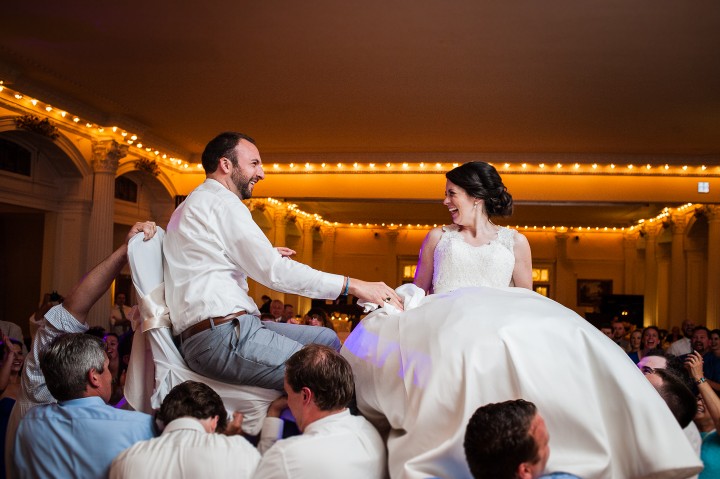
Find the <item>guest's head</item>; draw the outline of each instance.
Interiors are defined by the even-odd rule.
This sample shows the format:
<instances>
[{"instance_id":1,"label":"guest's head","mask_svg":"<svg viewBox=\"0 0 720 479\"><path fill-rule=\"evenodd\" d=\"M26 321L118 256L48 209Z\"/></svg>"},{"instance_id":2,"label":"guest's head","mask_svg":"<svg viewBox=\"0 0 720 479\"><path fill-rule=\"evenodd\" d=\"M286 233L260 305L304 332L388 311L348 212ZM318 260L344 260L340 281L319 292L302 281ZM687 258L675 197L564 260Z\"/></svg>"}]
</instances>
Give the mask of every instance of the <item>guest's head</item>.
<instances>
[{"instance_id":1,"label":"guest's head","mask_svg":"<svg viewBox=\"0 0 720 479\"><path fill-rule=\"evenodd\" d=\"M720 356L720 329L713 329L710 334L710 349L716 356Z\"/></svg>"},{"instance_id":2,"label":"guest's head","mask_svg":"<svg viewBox=\"0 0 720 479\"><path fill-rule=\"evenodd\" d=\"M672 326L670 332L670 336L674 338L674 340L676 340L681 336L680 329L678 326Z\"/></svg>"},{"instance_id":3,"label":"guest's head","mask_svg":"<svg viewBox=\"0 0 720 479\"><path fill-rule=\"evenodd\" d=\"M464 196L469 196L474 203L479 200L487 216L511 216L513 209L513 200L496 169L490 164L479 161L473 161L459 166L446 173L447 182L446 189L448 190L459 187L462 191L454 191L455 196L460 194L459 199L464 200ZM446 190L446 201L448 194Z\"/></svg>"},{"instance_id":4,"label":"guest's head","mask_svg":"<svg viewBox=\"0 0 720 479\"><path fill-rule=\"evenodd\" d=\"M272 314L274 319L280 318L283 317L284 307L284 305L282 301L276 299L271 301L269 309L270 309L270 314Z\"/></svg>"},{"instance_id":5,"label":"guest's head","mask_svg":"<svg viewBox=\"0 0 720 479\"><path fill-rule=\"evenodd\" d=\"M647 351L643 357L639 361L637 365L640 370L645 374L651 373L658 369L668 370L672 374L683 381L686 386L691 390L693 389L693 382L681 359L675 355L667 353L660 348Z\"/></svg>"},{"instance_id":6,"label":"guest's head","mask_svg":"<svg viewBox=\"0 0 720 479\"><path fill-rule=\"evenodd\" d=\"M638 329L632 331L630 335L630 342L631 350L632 352L639 351L641 347L642 333L642 331Z\"/></svg>"},{"instance_id":7,"label":"guest's head","mask_svg":"<svg viewBox=\"0 0 720 479\"><path fill-rule=\"evenodd\" d=\"M305 321L307 325L314 326L320 326L329 328L335 330L325 310L321 308L312 308L307 312Z\"/></svg>"},{"instance_id":8,"label":"guest's head","mask_svg":"<svg viewBox=\"0 0 720 479\"><path fill-rule=\"evenodd\" d=\"M610 338L613 339L613 331L612 327L610 323L602 323L600 327L600 331L605 335Z\"/></svg>"},{"instance_id":9,"label":"guest's head","mask_svg":"<svg viewBox=\"0 0 720 479\"><path fill-rule=\"evenodd\" d=\"M294 307L292 304L285 304L284 307L282 317L283 315L283 321L286 322L288 321L295 316Z\"/></svg>"},{"instance_id":10,"label":"guest's head","mask_svg":"<svg viewBox=\"0 0 720 479\"><path fill-rule=\"evenodd\" d=\"M106 352L108 357L111 361L119 357L119 353L118 349L119 343L119 338L117 334L109 332L105 334L103 338L105 345Z\"/></svg>"},{"instance_id":11,"label":"guest's head","mask_svg":"<svg viewBox=\"0 0 720 479\"><path fill-rule=\"evenodd\" d=\"M682 379L667 369L655 369L652 371L644 371L645 376L661 396L668 406L681 428L685 428L695 417L697 410L697 403L694 395Z\"/></svg>"},{"instance_id":12,"label":"guest's head","mask_svg":"<svg viewBox=\"0 0 720 479\"><path fill-rule=\"evenodd\" d=\"M644 329L642 334L641 349L644 350L648 350L657 348L660 344L660 336L659 329L655 326L649 326Z\"/></svg>"},{"instance_id":13,"label":"guest's head","mask_svg":"<svg viewBox=\"0 0 720 479\"><path fill-rule=\"evenodd\" d=\"M209 386L203 383L194 381L185 381L172 389L164 399L156 417L166 426L175 419L189 417L200 420L207 432L224 432L227 425L227 412L220 396Z\"/></svg>"},{"instance_id":14,"label":"guest's head","mask_svg":"<svg viewBox=\"0 0 720 479\"><path fill-rule=\"evenodd\" d=\"M682 327L683 333L687 339L692 337L693 330L695 329L695 325L694 321L687 319L682 322Z\"/></svg>"},{"instance_id":15,"label":"guest's head","mask_svg":"<svg viewBox=\"0 0 720 479\"><path fill-rule=\"evenodd\" d=\"M119 306L122 306L126 304L126 295L123 293L118 293L115 298L115 304Z\"/></svg>"},{"instance_id":16,"label":"guest's head","mask_svg":"<svg viewBox=\"0 0 720 479\"><path fill-rule=\"evenodd\" d=\"M712 417L708 411L704 401L701 395L697 395L697 412L693 420L695 424L700 432L710 432L715 430L715 425Z\"/></svg>"},{"instance_id":17,"label":"guest's head","mask_svg":"<svg viewBox=\"0 0 720 479\"><path fill-rule=\"evenodd\" d=\"M108 365L109 361L102 341L95 336L79 333L62 335L54 340L40 358L40 364L48 389L55 399L59 401L64 401L92 396L100 396L106 403L112 394L112 378Z\"/></svg>"},{"instance_id":18,"label":"guest's head","mask_svg":"<svg viewBox=\"0 0 720 479\"><path fill-rule=\"evenodd\" d=\"M612 327L613 339L618 340L623 339L626 334L626 330L625 323L618 319L613 320L611 325Z\"/></svg>"},{"instance_id":19,"label":"guest's head","mask_svg":"<svg viewBox=\"0 0 720 479\"><path fill-rule=\"evenodd\" d=\"M550 454L549 443L549 434L543 419L533 403L520 399L485 405L477 409L471 418L466 429L464 447L467 462L475 479L535 479L543 472Z\"/></svg>"},{"instance_id":20,"label":"guest's head","mask_svg":"<svg viewBox=\"0 0 720 479\"><path fill-rule=\"evenodd\" d=\"M7 345L8 350L14 352L14 357L12 365L10 366L10 370L12 374L18 374L21 372L25 356L23 349L23 343L18 340L10 338L10 344ZM8 359L6 355L3 359L3 361Z\"/></svg>"},{"instance_id":21,"label":"guest's head","mask_svg":"<svg viewBox=\"0 0 720 479\"><path fill-rule=\"evenodd\" d=\"M710 333L708 329L704 326L697 326L693 331L691 338L692 348L696 351L702 355L709 351L710 347Z\"/></svg>"},{"instance_id":22,"label":"guest's head","mask_svg":"<svg viewBox=\"0 0 720 479\"><path fill-rule=\"evenodd\" d=\"M344 410L351 402L354 391L354 380L350 365L338 352L331 348L317 344L310 344L293 354L286 362L284 389L288 396L288 405L301 431L310 424L321 417Z\"/></svg>"}]
</instances>

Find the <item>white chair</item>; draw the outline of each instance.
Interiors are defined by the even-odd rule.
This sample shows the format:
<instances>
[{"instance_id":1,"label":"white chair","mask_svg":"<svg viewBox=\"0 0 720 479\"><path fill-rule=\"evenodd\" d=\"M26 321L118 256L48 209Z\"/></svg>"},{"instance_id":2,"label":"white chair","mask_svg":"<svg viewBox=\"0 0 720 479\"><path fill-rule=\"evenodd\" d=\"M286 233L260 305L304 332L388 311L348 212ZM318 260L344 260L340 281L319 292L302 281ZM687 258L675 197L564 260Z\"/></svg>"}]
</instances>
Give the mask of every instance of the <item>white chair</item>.
<instances>
[{"instance_id":1,"label":"white chair","mask_svg":"<svg viewBox=\"0 0 720 479\"><path fill-rule=\"evenodd\" d=\"M134 285L138 294L139 308L133 319L134 340L125 388L125 397L135 410L151 413L159 408L164 398L173 387L187 380L202 382L213 388L221 396L228 412L239 411L244 415L242 429L246 434L255 435L259 434L270 403L282 394L278 391L250 386L240 386L226 383L205 377L189 369L173 341L169 312L165 302L163 268L162 245L164 231L159 227L155 236L148 241L143 241L143 234L138 234L129 241L128 256Z\"/></svg>"}]
</instances>

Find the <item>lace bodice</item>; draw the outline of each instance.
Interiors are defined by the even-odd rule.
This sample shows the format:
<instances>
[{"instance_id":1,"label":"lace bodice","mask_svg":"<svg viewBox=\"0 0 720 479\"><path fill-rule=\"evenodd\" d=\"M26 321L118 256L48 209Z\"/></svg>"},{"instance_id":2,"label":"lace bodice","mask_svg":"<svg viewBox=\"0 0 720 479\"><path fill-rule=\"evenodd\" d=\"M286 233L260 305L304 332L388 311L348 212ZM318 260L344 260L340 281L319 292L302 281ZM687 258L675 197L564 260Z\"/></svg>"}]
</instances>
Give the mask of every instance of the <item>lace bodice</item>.
<instances>
[{"instance_id":1,"label":"lace bodice","mask_svg":"<svg viewBox=\"0 0 720 479\"><path fill-rule=\"evenodd\" d=\"M433 293L440 293L449 292L463 287L474 286L506 287L510 285L515 262L513 250L515 231L504 227L499 227L497 237L488 244L480 246L473 246L464 241L459 233L459 228L456 224L443 227L443 233L434 251L433 286Z\"/></svg>"}]
</instances>

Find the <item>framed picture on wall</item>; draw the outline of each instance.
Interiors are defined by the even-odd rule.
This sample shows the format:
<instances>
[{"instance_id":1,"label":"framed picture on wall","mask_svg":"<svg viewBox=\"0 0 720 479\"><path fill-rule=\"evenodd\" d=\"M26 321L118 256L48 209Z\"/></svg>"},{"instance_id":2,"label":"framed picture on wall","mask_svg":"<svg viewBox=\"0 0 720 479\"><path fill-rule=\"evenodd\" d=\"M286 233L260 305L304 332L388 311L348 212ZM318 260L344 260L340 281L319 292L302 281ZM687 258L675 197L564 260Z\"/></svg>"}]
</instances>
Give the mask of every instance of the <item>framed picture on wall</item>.
<instances>
[{"instance_id":1,"label":"framed picture on wall","mask_svg":"<svg viewBox=\"0 0 720 479\"><path fill-rule=\"evenodd\" d=\"M584 279L577 279L577 306L599 306L602 300L603 296L612 294L612 288L613 280Z\"/></svg>"}]
</instances>

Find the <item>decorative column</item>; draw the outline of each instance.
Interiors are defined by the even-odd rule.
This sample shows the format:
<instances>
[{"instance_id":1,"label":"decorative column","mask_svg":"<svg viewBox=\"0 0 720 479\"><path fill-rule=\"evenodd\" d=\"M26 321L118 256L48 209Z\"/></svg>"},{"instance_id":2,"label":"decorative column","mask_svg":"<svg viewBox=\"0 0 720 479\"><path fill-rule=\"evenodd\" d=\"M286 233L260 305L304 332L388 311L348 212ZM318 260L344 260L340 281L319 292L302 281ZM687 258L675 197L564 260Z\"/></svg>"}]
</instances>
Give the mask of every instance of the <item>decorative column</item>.
<instances>
[{"instance_id":1,"label":"decorative column","mask_svg":"<svg viewBox=\"0 0 720 479\"><path fill-rule=\"evenodd\" d=\"M638 234L635 232L624 233L623 239L624 273L625 294L636 294L637 290L637 276L636 272L637 264L637 246Z\"/></svg>"},{"instance_id":2,"label":"decorative column","mask_svg":"<svg viewBox=\"0 0 720 479\"><path fill-rule=\"evenodd\" d=\"M384 282L388 285L394 285L399 284L397 268L397 240L400 232L396 230L389 230L386 234L388 241L388 249L386 265L386 276Z\"/></svg>"},{"instance_id":3,"label":"decorative column","mask_svg":"<svg viewBox=\"0 0 720 479\"><path fill-rule=\"evenodd\" d=\"M299 261L309 266L313 267L313 245L314 221L308 219L304 219L300 222L302 234L302 250L299 255ZM305 314L310 308L312 303L310 298L298 295L298 302L296 308L296 314Z\"/></svg>"},{"instance_id":4,"label":"decorative column","mask_svg":"<svg viewBox=\"0 0 720 479\"><path fill-rule=\"evenodd\" d=\"M687 297L686 264L685 257L684 238L688 222L686 213L676 214L672 216L671 232L672 231L671 255L669 300L669 325L680 324L683 320L687 319Z\"/></svg>"},{"instance_id":5,"label":"decorative column","mask_svg":"<svg viewBox=\"0 0 720 479\"><path fill-rule=\"evenodd\" d=\"M567 243L570 236L565 232L559 232L555 234L556 246L556 278L554 287L555 295L555 300L569 308L576 307L577 302L574 296L576 291L575 282L576 278L573 275L572 265L567 256Z\"/></svg>"},{"instance_id":6,"label":"decorative column","mask_svg":"<svg viewBox=\"0 0 720 479\"><path fill-rule=\"evenodd\" d=\"M720 328L720 206L716 205L705 205L705 213L708 221L707 281L706 310L706 325L710 330Z\"/></svg>"},{"instance_id":7,"label":"decorative column","mask_svg":"<svg viewBox=\"0 0 720 479\"><path fill-rule=\"evenodd\" d=\"M660 229L660 225L656 224L646 224L643 230L645 241L645 276L644 299L644 326L657 325L658 303L658 293L657 262L656 253L657 239Z\"/></svg>"},{"instance_id":8,"label":"decorative column","mask_svg":"<svg viewBox=\"0 0 720 479\"><path fill-rule=\"evenodd\" d=\"M276 208L273 213L273 226L274 232L273 245L277 247L278 246L286 246L286 224L288 219L287 210L284 208Z\"/></svg>"},{"instance_id":9,"label":"decorative column","mask_svg":"<svg viewBox=\"0 0 720 479\"><path fill-rule=\"evenodd\" d=\"M332 226L321 226L320 233L323 241L322 246L322 265L321 269L326 272L332 272L334 264L334 251L336 232L335 228Z\"/></svg>"},{"instance_id":10,"label":"decorative column","mask_svg":"<svg viewBox=\"0 0 720 479\"><path fill-rule=\"evenodd\" d=\"M89 226L87 261L88 268L92 268L110 255L113 249L114 188L115 175L117 171L119 160L126 156L128 147L113 140L93 141L93 157L91 163L94 172L93 183L93 200ZM93 326L101 326L109 329L109 320L112 304L109 291L91 308L88 317L88 325Z\"/></svg>"},{"instance_id":11,"label":"decorative column","mask_svg":"<svg viewBox=\"0 0 720 479\"><path fill-rule=\"evenodd\" d=\"M307 219L301 220L302 240L302 250L299 255L300 257L299 261L307 265L312 267L313 253L313 243L314 225L314 221Z\"/></svg>"}]
</instances>

